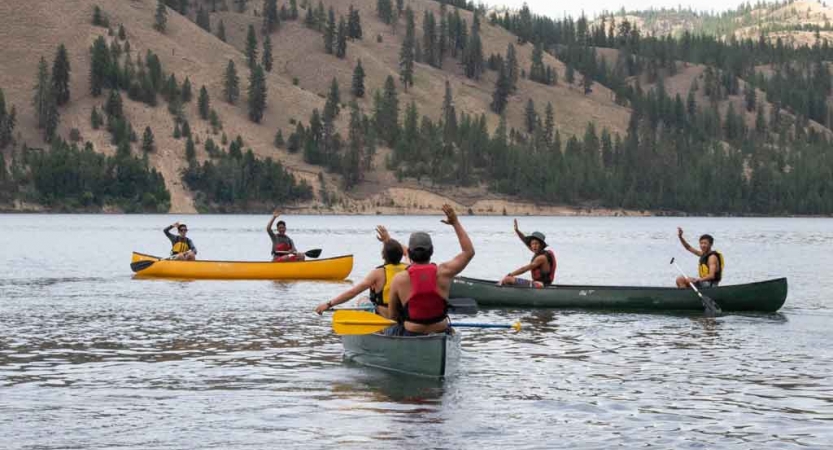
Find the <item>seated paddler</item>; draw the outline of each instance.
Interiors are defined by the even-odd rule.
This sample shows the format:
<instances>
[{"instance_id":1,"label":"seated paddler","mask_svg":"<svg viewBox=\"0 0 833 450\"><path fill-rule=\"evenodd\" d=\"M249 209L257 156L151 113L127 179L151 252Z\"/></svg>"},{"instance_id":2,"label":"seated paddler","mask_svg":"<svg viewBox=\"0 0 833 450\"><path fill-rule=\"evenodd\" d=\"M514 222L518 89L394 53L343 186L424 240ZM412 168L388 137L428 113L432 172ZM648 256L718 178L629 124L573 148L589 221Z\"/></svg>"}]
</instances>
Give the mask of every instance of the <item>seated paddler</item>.
<instances>
[{"instance_id":1,"label":"seated paddler","mask_svg":"<svg viewBox=\"0 0 833 450\"><path fill-rule=\"evenodd\" d=\"M699 257L697 278L679 276L676 280L676 284L678 288L687 288L689 282L700 288L717 287L722 279L724 267L724 259L723 254L713 248L714 242L714 238L708 234L703 234L699 239L699 249L695 249L687 242L683 236L683 229L678 227L678 237L680 242L686 250Z\"/></svg>"},{"instance_id":2,"label":"seated paddler","mask_svg":"<svg viewBox=\"0 0 833 450\"><path fill-rule=\"evenodd\" d=\"M395 275L406 270L408 266L402 262L404 253L408 250L397 241L391 238L385 227L379 225L376 229L378 240L382 242L382 254L383 264L371 270L365 278L350 289L330 300L317 306L315 310L319 315L336 305L344 303L354 298L367 290L371 291L368 299L373 303L376 313L385 317L389 317L388 309L391 283Z\"/></svg>"},{"instance_id":3,"label":"seated paddler","mask_svg":"<svg viewBox=\"0 0 833 450\"><path fill-rule=\"evenodd\" d=\"M517 220L514 221L514 230L520 239L533 254L531 262L507 274L499 283L501 285L510 285L532 287L540 288L549 286L554 282L557 265L557 261L555 253L547 246L545 235L537 231L528 236L523 234L519 229ZM531 280L518 277L527 272L531 272Z\"/></svg>"},{"instance_id":4,"label":"seated paddler","mask_svg":"<svg viewBox=\"0 0 833 450\"><path fill-rule=\"evenodd\" d=\"M267 225L266 229L272 243L272 252L273 262L286 262L305 261L305 254L298 252L292 239L286 235L286 223L282 220L278 221L276 226L277 234L271 230L272 225L280 214L280 210L275 210Z\"/></svg>"},{"instance_id":5,"label":"seated paddler","mask_svg":"<svg viewBox=\"0 0 833 450\"><path fill-rule=\"evenodd\" d=\"M187 225L177 222L163 229L164 233L170 241L172 246L170 259L177 260L195 260L197 250L191 239L186 236L188 230ZM169 231L174 228L178 229L178 235L175 235Z\"/></svg>"},{"instance_id":6,"label":"seated paddler","mask_svg":"<svg viewBox=\"0 0 833 450\"><path fill-rule=\"evenodd\" d=\"M475 251L471 241L452 208L448 205L443 205L443 211L447 217L442 222L453 227L462 251L452 259L438 265L431 262L434 249L431 236L423 232L412 233L408 245L408 252L411 262L407 270L396 275L393 280L390 289L389 319L396 320L398 324L386 330L386 334L408 336L447 332L449 325L447 313L448 309L447 300L453 278L464 270L475 255Z\"/></svg>"}]
</instances>

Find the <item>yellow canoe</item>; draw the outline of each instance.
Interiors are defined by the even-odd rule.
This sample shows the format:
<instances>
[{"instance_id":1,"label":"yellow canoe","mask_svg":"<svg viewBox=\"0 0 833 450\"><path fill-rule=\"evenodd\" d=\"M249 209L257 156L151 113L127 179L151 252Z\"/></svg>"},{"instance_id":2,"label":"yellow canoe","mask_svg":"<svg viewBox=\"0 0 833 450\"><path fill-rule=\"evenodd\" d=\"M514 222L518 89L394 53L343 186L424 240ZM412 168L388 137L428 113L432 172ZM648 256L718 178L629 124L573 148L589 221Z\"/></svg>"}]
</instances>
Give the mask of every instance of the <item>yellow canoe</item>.
<instances>
[{"instance_id":1,"label":"yellow canoe","mask_svg":"<svg viewBox=\"0 0 833 450\"><path fill-rule=\"evenodd\" d=\"M258 262L236 261L174 261L133 251L131 263L131 269L136 273L135 277L150 278L211 279L281 280L286 279L309 280L343 280L351 273L353 265L353 255L347 255L330 258L311 260L300 262Z\"/></svg>"}]
</instances>

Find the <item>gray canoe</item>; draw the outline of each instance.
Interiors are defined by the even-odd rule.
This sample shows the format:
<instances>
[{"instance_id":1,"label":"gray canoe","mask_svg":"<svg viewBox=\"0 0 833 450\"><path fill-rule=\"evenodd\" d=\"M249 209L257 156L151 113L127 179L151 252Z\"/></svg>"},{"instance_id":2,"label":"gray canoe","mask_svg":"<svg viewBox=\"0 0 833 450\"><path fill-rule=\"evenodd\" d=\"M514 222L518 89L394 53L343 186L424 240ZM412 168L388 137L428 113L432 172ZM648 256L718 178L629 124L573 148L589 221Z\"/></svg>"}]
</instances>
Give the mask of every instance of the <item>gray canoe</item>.
<instances>
[{"instance_id":1,"label":"gray canoe","mask_svg":"<svg viewBox=\"0 0 833 450\"><path fill-rule=\"evenodd\" d=\"M497 286L495 281L458 277L453 280L450 292L451 298L474 298L480 307L539 308L589 308L636 310L703 310L702 302L691 289L680 289L673 287L601 286L579 285L554 285L543 289L509 286ZM774 312L781 308L786 300L788 287L786 277L759 282L702 289L702 293L713 299L725 311Z\"/></svg>"},{"instance_id":2,"label":"gray canoe","mask_svg":"<svg viewBox=\"0 0 833 450\"><path fill-rule=\"evenodd\" d=\"M460 357L460 333L453 330L450 334L440 333L422 336L387 336L375 333L362 335L343 335L344 355L345 359L359 364L405 374L435 378L447 377L453 374L458 365Z\"/></svg>"}]
</instances>

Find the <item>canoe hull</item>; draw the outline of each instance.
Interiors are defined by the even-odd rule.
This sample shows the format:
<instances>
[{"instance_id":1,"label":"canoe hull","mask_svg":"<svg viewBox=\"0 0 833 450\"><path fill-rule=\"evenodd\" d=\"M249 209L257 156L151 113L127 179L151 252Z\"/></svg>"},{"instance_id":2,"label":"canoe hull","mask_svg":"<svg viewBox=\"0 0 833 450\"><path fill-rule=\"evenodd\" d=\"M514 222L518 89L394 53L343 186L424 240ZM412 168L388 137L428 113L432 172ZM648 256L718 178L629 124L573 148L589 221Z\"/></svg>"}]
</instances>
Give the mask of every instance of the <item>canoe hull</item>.
<instances>
[{"instance_id":1,"label":"canoe hull","mask_svg":"<svg viewBox=\"0 0 833 450\"><path fill-rule=\"evenodd\" d=\"M345 359L362 365L405 374L433 378L441 378L451 376L456 370L459 364L460 354L460 332L454 332L450 334L435 334L424 336L385 336L377 333L361 335L343 335L344 355Z\"/></svg>"},{"instance_id":2,"label":"canoe hull","mask_svg":"<svg viewBox=\"0 0 833 450\"><path fill-rule=\"evenodd\" d=\"M255 262L233 261L178 261L166 260L153 256L134 252L132 256L132 263L143 261L155 261L142 270L136 271L135 277L144 278L212 279L225 280L282 280L286 279L301 280L342 280L348 276L352 270L354 258L350 255L300 262Z\"/></svg>"},{"instance_id":3,"label":"canoe hull","mask_svg":"<svg viewBox=\"0 0 833 450\"><path fill-rule=\"evenodd\" d=\"M703 310L703 306L698 296L692 290L661 287L635 287L556 285L542 289L507 286L497 286L495 281L460 277L453 280L450 298L474 298L480 307L556 308L618 309L623 310ZM725 312L755 311L760 312L775 312L783 306L787 295L787 278L779 278L761 282L739 285L731 285L701 289L703 294L713 299Z\"/></svg>"}]
</instances>

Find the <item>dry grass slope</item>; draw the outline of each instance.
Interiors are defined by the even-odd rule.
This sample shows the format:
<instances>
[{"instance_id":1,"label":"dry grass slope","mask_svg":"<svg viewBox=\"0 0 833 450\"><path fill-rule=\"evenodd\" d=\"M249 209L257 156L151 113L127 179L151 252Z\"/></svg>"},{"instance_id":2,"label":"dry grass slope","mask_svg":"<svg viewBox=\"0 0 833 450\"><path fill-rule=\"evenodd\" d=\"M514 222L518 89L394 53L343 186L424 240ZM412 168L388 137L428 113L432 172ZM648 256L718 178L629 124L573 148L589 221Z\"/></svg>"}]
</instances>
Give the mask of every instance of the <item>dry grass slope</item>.
<instances>
[{"instance_id":1,"label":"dry grass slope","mask_svg":"<svg viewBox=\"0 0 833 450\"><path fill-rule=\"evenodd\" d=\"M364 40L349 43L347 59L341 60L324 53L321 34L303 27L304 9L298 22L285 22L273 36L275 68L268 76L268 107L261 125L249 122L244 104L248 73L242 51L248 24L254 24L258 30L261 19L249 11L244 14L223 11L212 15L212 29L222 18L229 43L224 43L171 10L164 35L152 29L155 0L70 0L59 2L30 2L25 8L13 2L0 2L0 38L5 43L0 49L0 82L9 103L17 106L20 118L18 128L20 140L32 146L43 145L30 105L31 90L39 57L44 56L50 63L60 42L68 47L72 66L71 103L61 110L61 134L66 137L72 128L79 129L84 140L92 141L99 152L113 153L106 130L92 130L89 121L91 108L102 105L106 97L93 98L89 93L89 47L98 35L107 35L107 29L91 26L93 6L100 5L114 29L124 23L134 56L151 50L159 55L166 73L174 72L180 82L188 75L196 92L205 84L229 138L241 135L258 156L277 158L316 187L321 167L306 165L299 156L272 147L273 134L280 128L286 137L293 128L290 119L306 121L314 108L323 108L325 94L333 76L337 77L346 104L353 68L360 58L367 72L366 85L369 93L380 88L388 74L398 79L398 56L405 20L400 21L397 32L377 19L374 0L356 0L352 3L361 12ZM523 109L528 98L532 98L541 113L548 101L554 105L556 125L564 135L582 134L589 120L614 132L624 133L630 109L613 104L611 91L597 84L592 94L585 96L579 86L568 86L563 82L564 64L547 54L545 62L559 70L560 85L549 87L520 79L519 92L510 99L508 110L509 126L523 128ZM422 115L439 118L446 79L451 83L458 112L486 113L490 127L497 127L498 117L488 110L496 74L488 72L479 82L465 78L457 61L448 58L442 70L418 63L413 88L399 94L401 106L415 100ZM192 193L181 184L180 172L184 166L184 141L172 138L173 122L164 102L154 108L124 98L126 114L139 134L148 125L156 135L157 151L151 157L152 164L163 173L172 195L172 212L195 212ZM401 185L380 164L386 149L381 150L376 171L368 175L368 181L357 189L356 201L347 197L343 205L366 210L397 195L391 188L400 186L417 190L423 187L410 180ZM516 43L521 68L529 69L532 45L518 46L514 35L483 21L482 32L484 54L505 53L508 43ZM229 59L234 60L239 71L244 98L234 106L222 101L222 74ZM200 143L210 136L210 126L199 118L195 101L185 106L186 115ZM417 36L421 39L422 15L427 7L439 13L439 4L430 0L410 0L417 19ZM494 198L481 190L458 197L470 205L478 198ZM333 6L339 14L346 14L349 2L325 1L325 7ZM359 103L369 113L370 96ZM338 180L328 175L328 185L335 186ZM469 25L473 14L461 11ZM206 158L202 146L198 145L198 157ZM322 206L314 202L305 206L306 210ZM297 87L291 82L296 76L300 82ZM382 42L377 44L376 35L382 35ZM341 126L347 125L343 114Z\"/></svg>"}]
</instances>

